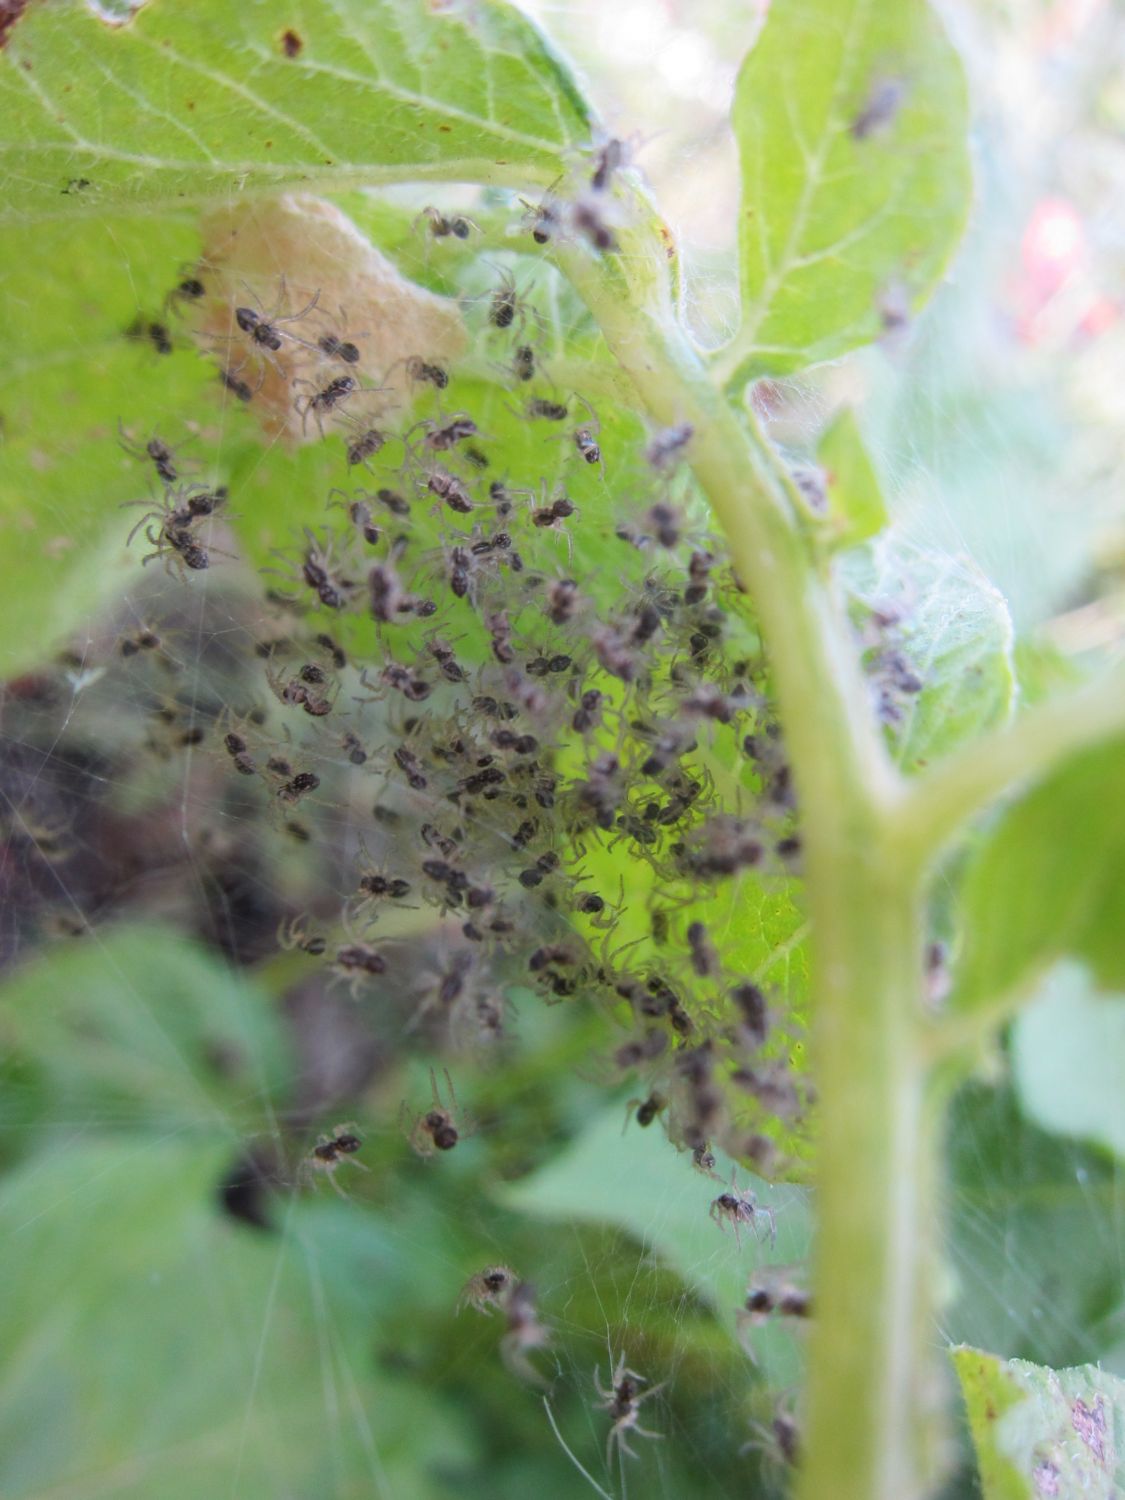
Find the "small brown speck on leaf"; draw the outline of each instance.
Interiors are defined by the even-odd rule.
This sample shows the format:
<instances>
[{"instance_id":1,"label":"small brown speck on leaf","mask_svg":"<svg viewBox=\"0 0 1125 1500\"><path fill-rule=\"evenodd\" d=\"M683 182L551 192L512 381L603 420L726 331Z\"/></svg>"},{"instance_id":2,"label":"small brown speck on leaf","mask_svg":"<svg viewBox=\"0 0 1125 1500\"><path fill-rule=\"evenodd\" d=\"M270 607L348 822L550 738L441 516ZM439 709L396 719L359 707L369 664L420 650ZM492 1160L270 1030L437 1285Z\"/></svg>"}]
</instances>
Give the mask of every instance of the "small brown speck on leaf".
<instances>
[{"instance_id":1,"label":"small brown speck on leaf","mask_svg":"<svg viewBox=\"0 0 1125 1500\"><path fill-rule=\"evenodd\" d=\"M287 58L296 58L302 50L304 44L302 39L295 31L289 28L281 36L280 40L281 50Z\"/></svg>"}]
</instances>

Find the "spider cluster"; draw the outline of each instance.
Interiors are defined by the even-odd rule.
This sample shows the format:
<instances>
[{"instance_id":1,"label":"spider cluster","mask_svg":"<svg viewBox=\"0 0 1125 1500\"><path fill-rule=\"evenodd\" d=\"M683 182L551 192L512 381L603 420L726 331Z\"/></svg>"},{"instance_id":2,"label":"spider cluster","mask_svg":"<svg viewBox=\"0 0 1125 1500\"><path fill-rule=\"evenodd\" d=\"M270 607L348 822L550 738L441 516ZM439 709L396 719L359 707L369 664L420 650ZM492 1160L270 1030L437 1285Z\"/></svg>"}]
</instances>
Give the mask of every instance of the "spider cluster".
<instances>
[{"instance_id":1,"label":"spider cluster","mask_svg":"<svg viewBox=\"0 0 1125 1500\"><path fill-rule=\"evenodd\" d=\"M733 963L711 913L745 877L785 882L800 865L800 813L749 602L701 511L688 472L696 436L688 423L624 438L579 391L554 386L541 353L547 324L536 273L482 261L493 282L477 303L478 355L469 370L420 350L397 361L415 396L409 412L365 414L362 335L313 296L292 304L284 279L264 303L249 293L233 309L225 369L241 381L283 365L294 410L309 439L344 435L334 480L264 574L269 621L255 659L261 725L236 704L209 734L216 762L246 798L256 794L333 874L309 911L284 913L280 940L314 961L361 1006L399 1006L403 1033L444 1049L494 1051L510 1039L512 991L525 988L549 1004L596 1004L623 1029L607 1063L611 1076L637 1078L631 1110L639 1128L661 1128L710 1176L718 1146L768 1172L779 1129L799 1126L809 1099L787 1064L797 1033L759 974ZM202 525L227 496L184 480L178 447L157 435L127 442L166 489L140 521L155 556L186 578L210 561ZM529 248L563 233L614 253L614 185L628 158L620 143L605 142L576 201L545 201L521 227ZM417 1155L438 1158L471 1133L447 1072L437 1069L428 1106L403 1107L402 1127ZM710 1206L720 1228L774 1233L773 1214L732 1182ZM473 253L473 221L429 207L417 226L446 261ZM889 626L871 647L898 694L914 689ZM523 423L518 472L494 470L496 426ZM631 496L611 509L600 480L606 465L628 465ZM181 275L170 305L189 316L209 272ZM516 1349L536 1324L506 1300ZM360 824L342 842L331 815L346 804ZM483 365L502 388L478 406ZM603 567L585 562L592 541ZM425 932L415 949L402 934Z\"/></svg>"}]
</instances>

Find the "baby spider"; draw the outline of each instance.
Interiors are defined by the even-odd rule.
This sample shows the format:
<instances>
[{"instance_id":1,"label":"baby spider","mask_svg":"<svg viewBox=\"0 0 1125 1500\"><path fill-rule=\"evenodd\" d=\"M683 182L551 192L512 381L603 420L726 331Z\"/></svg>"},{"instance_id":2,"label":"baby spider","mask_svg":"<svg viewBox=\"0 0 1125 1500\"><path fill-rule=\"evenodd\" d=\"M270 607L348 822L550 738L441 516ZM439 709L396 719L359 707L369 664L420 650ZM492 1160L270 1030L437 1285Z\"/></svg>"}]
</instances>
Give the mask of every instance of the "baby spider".
<instances>
[{"instance_id":1,"label":"baby spider","mask_svg":"<svg viewBox=\"0 0 1125 1500\"><path fill-rule=\"evenodd\" d=\"M464 1306L472 1306L480 1313L491 1315L492 1308L502 1308L519 1281L512 1269L503 1265L488 1267L469 1278L461 1289L456 1308L458 1313Z\"/></svg>"},{"instance_id":2,"label":"baby spider","mask_svg":"<svg viewBox=\"0 0 1125 1500\"><path fill-rule=\"evenodd\" d=\"M330 609L342 609L357 586L353 581L341 575L334 554L334 540L329 533L324 543L319 542L313 531L306 527L304 531L306 545L301 558L299 574L300 580L315 593L321 604ZM293 576L277 569L264 569L263 572L278 573L285 578ZM284 595L285 602L296 602L292 596Z\"/></svg>"},{"instance_id":3,"label":"baby spider","mask_svg":"<svg viewBox=\"0 0 1125 1500\"><path fill-rule=\"evenodd\" d=\"M322 439L324 435L322 416L333 412L360 389L358 381L352 375L342 375L334 378L319 390L314 382L301 379L295 380L294 384L312 387L312 395L297 397L293 408L302 419L302 433L306 431L308 415L313 414Z\"/></svg>"},{"instance_id":4,"label":"baby spider","mask_svg":"<svg viewBox=\"0 0 1125 1500\"><path fill-rule=\"evenodd\" d=\"M522 227L530 233L536 244L544 245L550 242L561 226L561 220L556 203L549 198L545 198L538 204L532 204L521 198L520 200L526 211L521 221Z\"/></svg>"},{"instance_id":5,"label":"baby spider","mask_svg":"<svg viewBox=\"0 0 1125 1500\"><path fill-rule=\"evenodd\" d=\"M521 344L516 347L509 367L514 378L521 382L526 383L533 379L536 373L537 365L534 349L528 344Z\"/></svg>"},{"instance_id":6,"label":"baby spider","mask_svg":"<svg viewBox=\"0 0 1125 1500\"><path fill-rule=\"evenodd\" d=\"M130 456L140 460L148 459L152 462L159 478L167 485L173 484L180 476L175 463L175 455L180 450L171 448L156 434L143 445L132 439L126 431L120 419L118 423L120 445Z\"/></svg>"},{"instance_id":7,"label":"baby spider","mask_svg":"<svg viewBox=\"0 0 1125 1500\"><path fill-rule=\"evenodd\" d=\"M779 1400L768 1426L758 1423L753 1424L754 1438L741 1447L740 1454L755 1450L762 1453L769 1467L779 1471L798 1466L801 1454L801 1431L796 1417L787 1404Z\"/></svg>"},{"instance_id":8,"label":"baby spider","mask_svg":"<svg viewBox=\"0 0 1125 1500\"><path fill-rule=\"evenodd\" d=\"M327 331L316 336L314 345L301 340L305 347L314 348L325 359L336 360L348 365L357 365L361 359L361 352L353 338L344 337L347 320L347 315L341 306L337 323L321 310L321 316L325 317L328 324ZM353 337L365 337L365 334L357 334Z\"/></svg>"},{"instance_id":9,"label":"baby spider","mask_svg":"<svg viewBox=\"0 0 1125 1500\"><path fill-rule=\"evenodd\" d=\"M723 1230L725 1221L733 1225L736 1241L740 1248L740 1230L744 1225L754 1229L757 1218L763 1217L769 1221L771 1245L776 1242L776 1218L772 1208L760 1206L751 1190L738 1190L735 1183L736 1172L735 1168L730 1187L712 1201L709 1215Z\"/></svg>"},{"instance_id":10,"label":"baby spider","mask_svg":"<svg viewBox=\"0 0 1125 1500\"><path fill-rule=\"evenodd\" d=\"M451 451L460 443L478 434L478 429L474 420L465 413L457 413L440 425L432 419L423 419L414 426L403 441L409 449L409 438L420 428L425 430L422 445L424 450L431 453Z\"/></svg>"},{"instance_id":11,"label":"baby spider","mask_svg":"<svg viewBox=\"0 0 1125 1500\"><path fill-rule=\"evenodd\" d=\"M330 713L339 693L339 684L331 681L326 670L315 663L307 662L293 675L286 677L279 671L267 669L266 674L268 684L279 701L285 706L300 706L310 717L322 717Z\"/></svg>"},{"instance_id":12,"label":"baby spider","mask_svg":"<svg viewBox=\"0 0 1125 1500\"><path fill-rule=\"evenodd\" d=\"M329 945L323 933L312 932L308 913L304 912L283 920L278 928L278 947L292 954L294 948L308 954L311 959L319 959Z\"/></svg>"},{"instance_id":13,"label":"baby spider","mask_svg":"<svg viewBox=\"0 0 1125 1500\"><path fill-rule=\"evenodd\" d=\"M525 330L529 316L537 317L535 311L518 290L514 279L508 271L497 268L500 273L500 283L489 296L488 323L502 333L512 329L516 337L521 337Z\"/></svg>"},{"instance_id":14,"label":"baby spider","mask_svg":"<svg viewBox=\"0 0 1125 1500\"><path fill-rule=\"evenodd\" d=\"M452 236L461 240L468 239L472 228L477 227L472 220L463 215L446 216L433 206L425 206L413 221L414 228L423 220L427 221L428 232L433 239L442 239Z\"/></svg>"},{"instance_id":15,"label":"baby spider","mask_svg":"<svg viewBox=\"0 0 1125 1500\"><path fill-rule=\"evenodd\" d=\"M248 404L264 382L264 366L256 386L251 386L249 382L242 377L242 366L237 369L229 368L221 368L218 372L218 377L224 388L244 404Z\"/></svg>"},{"instance_id":16,"label":"baby spider","mask_svg":"<svg viewBox=\"0 0 1125 1500\"><path fill-rule=\"evenodd\" d=\"M588 422L578 426L567 434L562 434L563 438L573 441L576 450L586 463L599 465L604 477L604 466L601 449L596 437L600 431L600 422L590 404L581 396L575 397L586 408L590 418Z\"/></svg>"},{"instance_id":17,"label":"baby spider","mask_svg":"<svg viewBox=\"0 0 1125 1500\"><path fill-rule=\"evenodd\" d=\"M635 1118L638 1125L643 1128L648 1128L667 1106L668 1100L655 1089L643 1101L636 1098L631 1099L627 1102L625 1128L632 1117L632 1109L636 1106Z\"/></svg>"},{"instance_id":18,"label":"baby spider","mask_svg":"<svg viewBox=\"0 0 1125 1500\"><path fill-rule=\"evenodd\" d=\"M250 294L259 307L237 306L234 310L235 320L240 330L247 335L257 349L278 352L282 348L284 339L293 336L283 332L279 325L300 321L316 307L320 292L315 294L310 302L298 313L280 317L286 294L285 276L281 276L277 300L271 314L265 314L263 306L255 294Z\"/></svg>"},{"instance_id":19,"label":"baby spider","mask_svg":"<svg viewBox=\"0 0 1125 1500\"><path fill-rule=\"evenodd\" d=\"M337 507L343 510L358 536L369 545L373 546L379 543L382 536L382 530L373 520L370 506L365 492L361 490L355 492L355 498L349 498L344 490L335 489L329 492L329 508ZM333 499L332 495L340 498Z\"/></svg>"},{"instance_id":20,"label":"baby spider","mask_svg":"<svg viewBox=\"0 0 1125 1500\"><path fill-rule=\"evenodd\" d=\"M638 1385L647 1383L646 1378L627 1367L623 1353L612 1373L610 1389L601 1386L598 1370L594 1370L594 1384L600 1398L595 1407L611 1414L613 1421L607 1440L606 1453L607 1468L611 1466L615 1445L620 1456L638 1457L628 1445L627 1437L630 1432L642 1437L661 1439L663 1435L639 1426L640 1403L662 1390L666 1382L641 1392Z\"/></svg>"},{"instance_id":21,"label":"baby spider","mask_svg":"<svg viewBox=\"0 0 1125 1500\"><path fill-rule=\"evenodd\" d=\"M449 385L449 375L445 367L434 361L428 361L420 356L415 355L407 358L404 362L408 378L415 384L429 383L437 390L443 390Z\"/></svg>"},{"instance_id":22,"label":"baby spider","mask_svg":"<svg viewBox=\"0 0 1125 1500\"><path fill-rule=\"evenodd\" d=\"M435 496L449 508L459 514L468 514L474 507L467 488L461 480L439 465L431 469L422 471L421 479L424 483L424 488Z\"/></svg>"},{"instance_id":23,"label":"baby spider","mask_svg":"<svg viewBox=\"0 0 1125 1500\"><path fill-rule=\"evenodd\" d=\"M659 472L678 460L695 433L691 424L683 423L659 431L654 435L646 449L645 456L648 464Z\"/></svg>"},{"instance_id":24,"label":"baby spider","mask_svg":"<svg viewBox=\"0 0 1125 1500\"><path fill-rule=\"evenodd\" d=\"M153 651L160 651L162 643L159 636L147 626L140 626L137 630L121 638L119 649L122 656L127 658L142 652Z\"/></svg>"},{"instance_id":25,"label":"baby spider","mask_svg":"<svg viewBox=\"0 0 1125 1500\"><path fill-rule=\"evenodd\" d=\"M341 413L342 420L346 422L356 435L346 440L346 457L349 468L360 464L371 472L368 460L381 452L392 435L389 431L374 424L369 418L359 419L347 413Z\"/></svg>"},{"instance_id":26,"label":"baby spider","mask_svg":"<svg viewBox=\"0 0 1125 1500\"><path fill-rule=\"evenodd\" d=\"M362 1139L356 1132L355 1123L333 1125L330 1135L321 1135L312 1150L302 1164L302 1174L315 1185L315 1173L325 1174L338 1194L345 1199L347 1195L336 1180L336 1171L345 1161L365 1171L370 1170L355 1157L362 1144Z\"/></svg>"},{"instance_id":27,"label":"baby spider","mask_svg":"<svg viewBox=\"0 0 1125 1500\"><path fill-rule=\"evenodd\" d=\"M579 395L577 398L590 414L591 421L575 428L571 435L577 451L587 464L598 464L604 470L600 446L595 438L600 431L600 422L589 403Z\"/></svg>"},{"instance_id":28,"label":"baby spider","mask_svg":"<svg viewBox=\"0 0 1125 1500\"><path fill-rule=\"evenodd\" d=\"M204 267L196 265L185 265L180 268L180 278L176 286L169 291L164 302L164 310L178 313L187 305L198 304L206 293L206 286L200 274Z\"/></svg>"},{"instance_id":29,"label":"baby spider","mask_svg":"<svg viewBox=\"0 0 1125 1500\"><path fill-rule=\"evenodd\" d=\"M449 1101L448 1105L443 1105L434 1070L430 1069L432 1106L429 1110L416 1114L410 1124L410 1110L404 1100L401 1115L405 1131L412 1147L420 1157L429 1158L437 1151L447 1152L453 1149L462 1137L472 1132L473 1126L463 1118L458 1123L458 1106L449 1072L442 1069Z\"/></svg>"},{"instance_id":30,"label":"baby spider","mask_svg":"<svg viewBox=\"0 0 1125 1500\"><path fill-rule=\"evenodd\" d=\"M194 523L209 516L226 497L225 487L210 491L197 486L166 490L161 506L147 510L130 532L126 542L127 547L143 525L146 539L155 550L142 559L143 564L158 558L163 559L169 573L174 565L183 577L183 569L204 570L211 564L208 549L198 540L192 528ZM153 522L159 522L158 530L153 529Z\"/></svg>"},{"instance_id":31,"label":"baby spider","mask_svg":"<svg viewBox=\"0 0 1125 1500\"><path fill-rule=\"evenodd\" d=\"M403 878L390 876L375 866L367 849L361 839L360 848L364 861L360 874L356 891L348 900L346 909L349 916L354 918L366 914L383 901L400 901L410 894L410 883Z\"/></svg>"},{"instance_id":32,"label":"baby spider","mask_svg":"<svg viewBox=\"0 0 1125 1500\"><path fill-rule=\"evenodd\" d=\"M338 948L331 969L334 977L347 979L353 999L358 999L360 989L365 979L376 977L386 972L386 961L370 943L353 938Z\"/></svg>"},{"instance_id":33,"label":"baby spider","mask_svg":"<svg viewBox=\"0 0 1125 1500\"><path fill-rule=\"evenodd\" d=\"M564 421L570 413L566 402L557 402L544 398L531 398L525 404L523 415L530 420Z\"/></svg>"},{"instance_id":34,"label":"baby spider","mask_svg":"<svg viewBox=\"0 0 1125 1500\"><path fill-rule=\"evenodd\" d=\"M511 1373L531 1384L542 1386L546 1383L527 1357L529 1351L549 1347L550 1334L539 1319L534 1286L521 1280L509 1293L506 1304L507 1329L500 1343L501 1356Z\"/></svg>"},{"instance_id":35,"label":"baby spider","mask_svg":"<svg viewBox=\"0 0 1125 1500\"><path fill-rule=\"evenodd\" d=\"M137 317L125 332L125 338L148 343L157 354L164 356L172 354L174 347L170 330L163 322L148 319L139 313Z\"/></svg>"},{"instance_id":36,"label":"baby spider","mask_svg":"<svg viewBox=\"0 0 1125 1500\"><path fill-rule=\"evenodd\" d=\"M286 951L298 950L310 956L317 957L326 953L327 941L322 934L310 930L310 919L306 913L282 921L278 929L277 938L279 946Z\"/></svg>"},{"instance_id":37,"label":"baby spider","mask_svg":"<svg viewBox=\"0 0 1125 1500\"><path fill-rule=\"evenodd\" d=\"M197 521L210 516L227 497L227 490L222 485L211 492L201 485L175 487L167 487L159 505L148 509L135 524L127 537L126 545L130 544L134 536L146 523L161 522L160 536L168 540L171 546L177 547L172 534L187 531ZM145 535L154 546L159 546L159 538L152 535L150 526ZM144 500L125 502L126 506L149 504Z\"/></svg>"}]
</instances>

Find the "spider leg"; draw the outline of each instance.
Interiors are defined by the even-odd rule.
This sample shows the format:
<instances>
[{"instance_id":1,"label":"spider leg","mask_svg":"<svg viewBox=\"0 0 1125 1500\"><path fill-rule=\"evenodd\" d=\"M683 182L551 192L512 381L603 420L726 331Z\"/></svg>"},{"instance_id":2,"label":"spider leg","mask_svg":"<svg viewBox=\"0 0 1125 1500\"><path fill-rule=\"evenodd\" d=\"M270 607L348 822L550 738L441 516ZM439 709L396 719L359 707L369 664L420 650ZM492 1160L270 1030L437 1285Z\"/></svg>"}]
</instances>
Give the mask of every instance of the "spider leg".
<instances>
[{"instance_id":1,"label":"spider leg","mask_svg":"<svg viewBox=\"0 0 1125 1500\"><path fill-rule=\"evenodd\" d=\"M328 1170L327 1175L331 1184L339 1196L344 1199L350 1201L349 1196L346 1192L340 1185L336 1178L335 1165Z\"/></svg>"},{"instance_id":2,"label":"spider leg","mask_svg":"<svg viewBox=\"0 0 1125 1500\"><path fill-rule=\"evenodd\" d=\"M573 392L574 398L582 404L586 409L590 417L590 421L584 425L588 427L595 434L600 434L601 424L593 408L585 398L576 392Z\"/></svg>"},{"instance_id":3,"label":"spider leg","mask_svg":"<svg viewBox=\"0 0 1125 1500\"><path fill-rule=\"evenodd\" d=\"M770 1207L764 1207L757 1210L768 1219L770 1227L770 1239L771 1245L775 1245L777 1236L776 1216L774 1210Z\"/></svg>"},{"instance_id":4,"label":"spider leg","mask_svg":"<svg viewBox=\"0 0 1125 1500\"><path fill-rule=\"evenodd\" d=\"M635 1458L638 1456L633 1449L630 1448L627 1441L627 1432L631 1429L632 1423L629 1428L619 1423L613 1430L616 1435L619 1451L622 1454L631 1458Z\"/></svg>"}]
</instances>

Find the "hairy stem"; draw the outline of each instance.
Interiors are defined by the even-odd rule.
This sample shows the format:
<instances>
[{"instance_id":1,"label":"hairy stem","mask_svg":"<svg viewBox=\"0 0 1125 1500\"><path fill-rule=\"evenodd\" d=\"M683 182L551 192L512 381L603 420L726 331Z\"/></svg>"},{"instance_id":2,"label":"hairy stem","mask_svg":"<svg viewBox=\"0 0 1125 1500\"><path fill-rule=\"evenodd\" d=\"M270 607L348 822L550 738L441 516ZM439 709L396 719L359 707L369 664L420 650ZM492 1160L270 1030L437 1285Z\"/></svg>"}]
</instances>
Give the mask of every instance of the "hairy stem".
<instances>
[{"instance_id":1,"label":"hairy stem","mask_svg":"<svg viewBox=\"0 0 1125 1500\"><path fill-rule=\"evenodd\" d=\"M936 1142L926 1099L926 1066L917 1041L921 1000L922 902L918 885L905 881L874 830L867 850L842 869L836 852L824 849L808 873L816 984L817 1083L820 1113L815 1288L817 1311L809 1354L807 1448L797 1493L804 1500L911 1500L928 1493L925 1455L930 1372L926 1335L933 1281L928 1236L935 1217Z\"/></svg>"}]
</instances>

